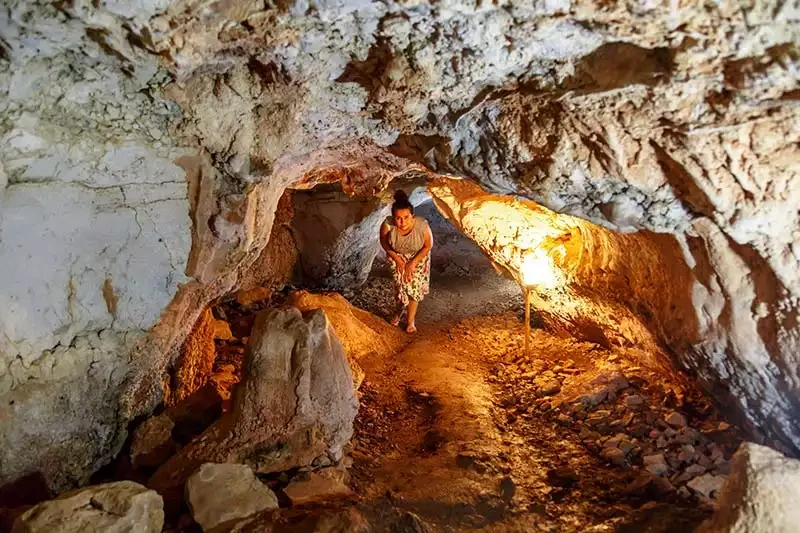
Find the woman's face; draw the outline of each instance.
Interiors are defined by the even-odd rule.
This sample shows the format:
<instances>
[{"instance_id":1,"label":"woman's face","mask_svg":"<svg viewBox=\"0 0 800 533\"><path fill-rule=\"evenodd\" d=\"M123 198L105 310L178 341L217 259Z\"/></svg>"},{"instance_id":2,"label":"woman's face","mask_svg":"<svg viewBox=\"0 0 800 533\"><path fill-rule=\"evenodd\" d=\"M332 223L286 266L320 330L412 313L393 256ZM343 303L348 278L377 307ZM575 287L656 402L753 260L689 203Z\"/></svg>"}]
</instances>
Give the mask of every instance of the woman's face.
<instances>
[{"instance_id":1,"label":"woman's face","mask_svg":"<svg viewBox=\"0 0 800 533\"><path fill-rule=\"evenodd\" d=\"M409 209L397 209L393 214L394 223L401 232L404 232L410 230L413 224L414 217Z\"/></svg>"}]
</instances>

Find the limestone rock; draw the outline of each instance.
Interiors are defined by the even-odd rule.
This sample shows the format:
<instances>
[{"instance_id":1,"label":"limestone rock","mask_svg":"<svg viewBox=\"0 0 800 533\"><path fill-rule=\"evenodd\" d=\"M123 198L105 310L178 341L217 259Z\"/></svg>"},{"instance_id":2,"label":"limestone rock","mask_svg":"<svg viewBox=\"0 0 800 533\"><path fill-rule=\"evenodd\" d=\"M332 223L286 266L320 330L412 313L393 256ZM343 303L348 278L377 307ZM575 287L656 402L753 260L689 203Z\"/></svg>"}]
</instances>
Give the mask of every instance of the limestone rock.
<instances>
[{"instance_id":1,"label":"limestone rock","mask_svg":"<svg viewBox=\"0 0 800 533\"><path fill-rule=\"evenodd\" d=\"M698 494L707 497L711 497L717 493L722 487L725 481L725 477L721 476L716 476L709 474L704 474L693 479L687 483L688 487Z\"/></svg>"},{"instance_id":2,"label":"limestone rock","mask_svg":"<svg viewBox=\"0 0 800 533\"><path fill-rule=\"evenodd\" d=\"M332 467L308 472L301 474L289 483L284 492L293 505L302 505L313 502L346 497L353 494L346 484L346 471L339 467Z\"/></svg>"},{"instance_id":3,"label":"limestone rock","mask_svg":"<svg viewBox=\"0 0 800 533\"><path fill-rule=\"evenodd\" d=\"M209 463L201 466L189 479L186 485L186 497L194 520L206 531L210 530L224 523L245 518L262 511L279 507L277 497L269 488L256 478L252 470L247 465L233 464L213 464Z\"/></svg>"},{"instance_id":4,"label":"limestone rock","mask_svg":"<svg viewBox=\"0 0 800 533\"><path fill-rule=\"evenodd\" d=\"M355 388L359 387L365 375L358 363L360 359L368 357L388 357L397 352L402 345L406 341L398 329L391 326L385 321L352 305L338 293L314 294L304 291L300 291L291 294L289 300L292 305L304 312L316 309L323 309L334 331L341 342L351 366Z\"/></svg>"},{"instance_id":5,"label":"limestone rock","mask_svg":"<svg viewBox=\"0 0 800 533\"><path fill-rule=\"evenodd\" d=\"M98 533L129 532L160 533L164 523L163 501L157 493L131 481L118 482L94 486L63 494L59 498L42 503L28 510L16 520L12 529L13 533L42 533L56 531L63 532Z\"/></svg>"},{"instance_id":6,"label":"limestone rock","mask_svg":"<svg viewBox=\"0 0 800 533\"><path fill-rule=\"evenodd\" d=\"M216 332L215 321L211 311L208 307L203 311L181 347L174 378L174 385L169 391L166 405L173 405L185 399L198 390L207 382L211 374L216 354L214 340Z\"/></svg>"},{"instance_id":7,"label":"limestone rock","mask_svg":"<svg viewBox=\"0 0 800 533\"><path fill-rule=\"evenodd\" d=\"M678 428L682 428L687 426L687 421L685 416L678 412L672 412L666 417L665 421L670 425Z\"/></svg>"},{"instance_id":8,"label":"limestone rock","mask_svg":"<svg viewBox=\"0 0 800 533\"><path fill-rule=\"evenodd\" d=\"M718 511L698 529L698 533L740 533L762 531L785 533L796 531L800 520L800 509L797 504L800 493L800 461L785 457L780 453L767 447L751 443L743 443L732 458L731 473L718 495Z\"/></svg>"},{"instance_id":9,"label":"limestone rock","mask_svg":"<svg viewBox=\"0 0 800 533\"><path fill-rule=\"evenodd\" d=\"M265 310L259 313L248 345L243 381L236 387L232 410L163 465L150 480L150 485L160 490L181 485L200 465L207 462L248 464L254 471L262 473L286 470L294 467L310 465L318 456L336 462L342 457L342 449L352 435L357 403L350 370L341 345L321 309L312 311L305 317L295 308Z\"/></svg>"},{"instance_id":10,"label":"limestone rock","mask_svg":"<svg viewBox=\"0 0 800 533\"><path fill-rule=\"evenodd\" d=\"M134 467L153 467L158 466L167 460L176 449L176 445L172 438L172 431L175 424L166 414L162 413L143 422L134 432L130 452L131 462Z\"/></svg>"},{"instance_id":11,"label":"limestone rock","mask_svg":"<svg viewBox=\"0 0 800 533\"><path fill-rule=\"evenodd\" d=\"M652 474L659 476L667 473L668 469L664 455L665 454L656 454L654 455L644 456L643 460L646 470Z\"/></svg>"}]
</instances>

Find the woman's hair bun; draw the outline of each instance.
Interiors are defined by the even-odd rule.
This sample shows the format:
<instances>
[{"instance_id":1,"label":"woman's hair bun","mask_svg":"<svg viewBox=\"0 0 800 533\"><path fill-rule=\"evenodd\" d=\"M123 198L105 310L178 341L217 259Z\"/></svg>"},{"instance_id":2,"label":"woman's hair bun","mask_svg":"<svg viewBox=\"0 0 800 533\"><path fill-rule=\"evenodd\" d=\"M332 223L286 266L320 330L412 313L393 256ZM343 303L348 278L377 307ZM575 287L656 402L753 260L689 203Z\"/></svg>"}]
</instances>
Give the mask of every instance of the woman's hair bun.
<instances>
[{"instance_id":1,"label":"woman's hair bun","mask_svg":"<svg viewBox=\"0 0 800 533\"><path fill-rule=\"evenodd\" d=\"M400 189L399 189L397 190L396 190L393 197L395 202L408 202L409 198L407 194L404 190Z\"/></svg>"}]
</instances>

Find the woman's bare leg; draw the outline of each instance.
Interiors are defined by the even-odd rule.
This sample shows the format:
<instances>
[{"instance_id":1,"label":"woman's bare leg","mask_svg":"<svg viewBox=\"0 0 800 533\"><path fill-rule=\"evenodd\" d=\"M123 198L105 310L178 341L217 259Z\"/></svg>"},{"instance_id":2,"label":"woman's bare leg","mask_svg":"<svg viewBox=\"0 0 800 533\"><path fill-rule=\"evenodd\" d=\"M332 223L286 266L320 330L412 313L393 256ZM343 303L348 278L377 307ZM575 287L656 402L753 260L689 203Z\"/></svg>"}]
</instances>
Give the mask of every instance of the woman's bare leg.
<instances>
[{"instance_id":1,"label":"woman's bare leg","mask_svg":"<svg viewBox=\"0 0 800 533\"><path fill-rule=\"evenodd\" d=\"M408 316L406 332L410 333L414 333L416 330L415 323L415 319L418 307L418 302L410 298L408 308Z\"/></svg>"},{"instance_id":2,"label":"woman's bare leg","mask_svg":"<svg viewBox=\"0 0 800 533\"><path fill-rule=\"evenodd\" d=\"M393 315L391 321L390 319L390 324L394 326L398 326L400 322L402 314L405 309L405 306L401 303L398 307L396 311Z\"/></svg>"}]
</instances>

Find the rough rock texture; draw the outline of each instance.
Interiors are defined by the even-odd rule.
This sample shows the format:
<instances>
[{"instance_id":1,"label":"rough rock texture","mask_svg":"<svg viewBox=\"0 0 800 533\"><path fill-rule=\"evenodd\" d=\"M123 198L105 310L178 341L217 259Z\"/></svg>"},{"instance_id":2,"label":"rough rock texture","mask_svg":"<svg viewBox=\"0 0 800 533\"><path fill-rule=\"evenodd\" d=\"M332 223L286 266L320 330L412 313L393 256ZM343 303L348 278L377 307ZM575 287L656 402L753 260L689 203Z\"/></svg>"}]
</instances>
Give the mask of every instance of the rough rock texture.
<instances>
[{"instance_id":1,"label":"rough rock texture","mask_svg":"<svg viewBox=\"0 0 800 533\"><path fill-rule=\"evenodd\" d=\"M166 79L154 56L126 42L124 24L138 25L156 6L145 1L141 13L127 11L120 3L101 10L84 3L61 5L6 1L0 27L0 251L0 309L0 419L20 421L0 428L0 481L40 469L53 487L62 488L84 482L122 443L119 398L132 344L154 325L181 281L190 243L185 177L175 159L187 151L183 142L167 134L168 125L180 114L176 105L158 96L157 87ZM107 43L120 54L110 56Z\"/></svg>"},{"instance_id":2,"label":"rough rock texture","mask_svg":"<svg viewBox=\"0 0 800 533\"><path fill-rule=\"evenodd\" d=\"M310 503L346 497L353 494L346 484L346 471L342 468L327 468L304 473L294 478L283 491L293 505L302 505Z\"/></svg>"},{"instance_id":3,"label":"rough rock texture","mask_svg":"<svg viewBox=\"0 0 800 533\"><path fill-rule=\"evenodd\" d=\"M524 263L534 253L538 259L534 265L533 303L543 319L551 326L609 347L613 345L647 348L640 353L651 365L666 364L666 356L658 346L663 343L685 350L689 343L698 340L691 313L689 269L673 260L680 249L672 238L649 233L620 234L568 215L560 215L532 202L489 194L470 181L441 178L429 185L435 204L445 216L475 242L485 252L496 268L522 285L530 282L524 275Z\"/></svg>"},{"instance_id":4,"label":"rough rock texture","mask_svg":"<svg viewBox=\"0 0 800 533\"><path fill-rule=\"evenodd\" d=\"M281 310L269 309L259 314L249 341L243 380L235 390L233 408L203 434L180 451L159 469L150 480L149 486L162 490L180 485L204 462L248 464L256 472L263 473L286 470L294 467L335 462L342 457L342 449L352 435L352 425L358 408L350 370L341 345L330 327L323 311L311 311L305 319L295 307Z\"/></svg>"},{"instance_id":5,"label":"rough rock texture","mask_svg":"<svg viewBox=\"0 0 800 533\"><path fill-rule=\"evenodd\" d=\"M398 328L391 326L384 320L366 311L356 308L338 293L314 294L304 291L290 294L289 303L304 313L316 309L323 309L347 356L354 379L354 385L357 390L364 378L364 372L359 364L360 360L371 357L384 358L396 353L407 340Z\"/></svg>"},{"instance_id":6,"label":"rough rock texture","mask_svg":"<svg viewBox=\"0 0 800 533\"><path fill-rule=\"evenodd\" d=\"M0 319L0 402L12 420L36 420L23 431L16 422L1 429L0 446L13 451L0 464L0 481L41 469L54 487L81 483L120 447L128 420L149 412L162 397L163 376L179 354L177 349L208 302L237 290L271 238L275 207L285 190L341 181L344 193L375 194L391 179L426 165L437 172L473 177L492 192L524 194L546 206L627 231L637 229L673 233L682 253L673 256L694 273L690 288L697 333L683 359L708 381L735 398L753 424L795 453L800 449L800 433L793 410L800 384L798 197L798 15L792 2L659 3L530 1L296 2L145 0L138 2L32 2L10 0L0 21L0 276L4 281Z\"/></svg>"},{"instance_id":7,"label":"rough rock texture","mask_svg":"<svg viewBox=\"0 0 800 533\"><path fill-rule=\"evenodd\" d=\"M176 445L171 436L175 423L167 414L163 413L145 420L133 433L130 454L131 462L134 467L152 467L159 466L169 458L176 449Z\"/></svg>"},{"instance_id":8,"label":"rough rock texture","mask_svg":"<svg viewBox=\"0 0 800 533\"><path fill-rule=\"evenodd\" d=\"M290 225L294 215L292 191L288 191L283 194L278 203L275 214L275 218L267 244L259 256L246 271L239 281L237 299L242 305L246 305L254 301L267 299L274 291L282 288L291 278L298 256L297 246Z\"/></svg>"},{"instance_id":9,"label":"rough rock texture","mask_svg":"<svg viewBox=\"0 0 800 533\"><path fill-rule=\"evenodd\" d=\"M224 523L243 519L262 511L278 508L278 500L274 493L256 477L248 466L235 464L204 464L190 477L186 485L186 497L194 520L206 531L210 530Z\"/></svg>"},{"instance_id":10,"label":"rough rock texture","mask_svg":"<svg viewBox=\"0 0 800 533\"><path fill-rule=\"evenodd\" d=\"M768 363L751 369L746 376L728 374L710 375L708 347L734 332L711 331L705 327L708 309L697 304L698 278L709 275L708 263L693 269L679 259L683 247L680 239L643 230L632 234L620 234L568 215L558 214L534 203L489 194L469 181L440 178L429 186L435 201L441 212L476 242L500 270L523 285L530 282L525 277L525 262L533 257L534 303L553 327L566 327L571 333L605 345L635 346L648 348L641 355L665 363L670 359L658 346L666 345L674 351L683 365L715 383L714 392L727 401L733 396L746 420L764 425L750 427L774 438L785 438L795 434L794 397L792 375L776 371L778 367ZM758 387L737 388L738 379L761 380ZM751 365L750 359L737 360L731 351L726 364ZM766 397L764 387L771 391Z\"/></svg>"},{"instance_id":11,"label":"rough rock texture","mask_svg":"<svg viewBox=\"0 0 800 533\"><path fill-rule=\"evenodd\" d=\"M376 198L358 199L350 198L339 190L317 190L297 192L293 195L295 213L291 226L299 251L303 282L308 285L335 290L362 284L367 278L380 245L377 237L381 223L390 213L390 207Z\"/></svg>"},{"instance_id":12,"label":"rough rock texture","mask_svg":"<svg viewBox=\"0 0 800 533\"><path fill-rule=\"evenodd\" d=\"M317 513L303 513L298 516L288 517L276 512L262 514L235 524L230 528L229 533L287 533L302 532L325 533L369 533L374 530L364 516L354 507L350 507L342 509L327 509ZM397 531L418 531L398 528Z\"/></svg>"},{"instance_id":13,"label":"rough rock texture","mask_svg":"<svg viewBox=\"0 0 800 533\"><path fill-rule=\"evenodd\" d=\"M157 493L131 481L121 481L91 487L63 494L59 498L42 503L28 510L15 521L12 532L17 533L73 532L78 533L125 533L129 532L161 533L164 521L163 500Z\"/></svg>"},{"instance_id":14,"label":"rough rock texture","mask_svg":"<svg viewBox=\"0 0 800 533\"><path fill-rule=\"evenodd\" d=\"M210 309L206 309L201 314L194 326L182 344L174 373L172 386L165 391L165 404L171 406L183 400L201 388L207 381L213 369L213 365L216 354L214 341L215 333L214 324L215 320Z\"/></svg>"},{"instance_id":15,"label":"rough rock texture","mask_svg":"<svg viewBox=\"0 0 800 533\"><path fill-rule=\"evenodd\" d=\"M743 443L734 455L731 462L731 473L721 491L719 498L719 507L714 516L697 529L702 533L728 533L763 532L787 533L795 531L800 523L800 510L797 505L800 494L800 461L787 458L780 453L767 447L751 443Z\"/></svg>"}]
</instances>

